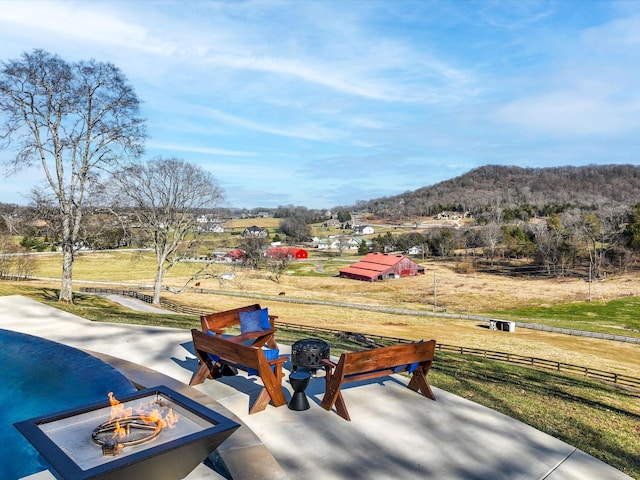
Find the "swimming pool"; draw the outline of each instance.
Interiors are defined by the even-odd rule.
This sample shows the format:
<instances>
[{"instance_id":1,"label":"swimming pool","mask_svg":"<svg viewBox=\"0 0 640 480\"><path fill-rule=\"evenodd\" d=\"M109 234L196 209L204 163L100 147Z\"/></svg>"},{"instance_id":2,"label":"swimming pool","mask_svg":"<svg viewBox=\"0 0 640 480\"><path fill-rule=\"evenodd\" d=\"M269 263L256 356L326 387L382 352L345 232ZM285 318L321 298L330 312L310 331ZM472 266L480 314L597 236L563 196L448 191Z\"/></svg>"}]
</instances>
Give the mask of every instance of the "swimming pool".
<instances>
[{"instance_id":1,"label":"swimming pool","mask_svg":"<svg viewBox=\"0 0 640 480\"><path fill-rule=\"evenodd\" d=\"M119 371L99 359L77 349L41 338L11 331L0 329L0 426L3 436L3 445L0 449L0 477L4 480L15 480L46 469L48 465L26 439L13 426L14 422L102 401L111 390L116 397L137 391L130 381Z\"/></svg>"}]
</instances>

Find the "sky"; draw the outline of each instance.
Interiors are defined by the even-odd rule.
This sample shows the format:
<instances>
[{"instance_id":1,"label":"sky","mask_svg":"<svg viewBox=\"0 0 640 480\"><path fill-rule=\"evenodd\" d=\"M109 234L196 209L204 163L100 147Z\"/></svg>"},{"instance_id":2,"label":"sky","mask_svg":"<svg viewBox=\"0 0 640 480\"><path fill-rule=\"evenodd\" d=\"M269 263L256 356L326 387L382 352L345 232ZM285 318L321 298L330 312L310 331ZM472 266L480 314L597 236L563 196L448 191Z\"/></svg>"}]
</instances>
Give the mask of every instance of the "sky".
<instances>
[{"instance_id":1,"label":"sky","mask_svg":"<svg viewBox=\"0 0 640 480\"><path fill-rule=\"evenodd\" d=\"M453 178L486 164L537 167L601 164L640 164L640 1L556 0L418 0L94 1L0 1L0 62L16 58L39 47L72 62L93 59L114 64L122 71L140 99L149 134L143 159L172 156L193 162L212 174L225 193L225 206L241 208L271 208L283 205L330 208L410 191ZM9 176L1 175L0 202L26 204L28 191L42 179L40 169L34 168ZM14 150L0 150L0 160L13 159Z\"/></svg>"}]
</instances>

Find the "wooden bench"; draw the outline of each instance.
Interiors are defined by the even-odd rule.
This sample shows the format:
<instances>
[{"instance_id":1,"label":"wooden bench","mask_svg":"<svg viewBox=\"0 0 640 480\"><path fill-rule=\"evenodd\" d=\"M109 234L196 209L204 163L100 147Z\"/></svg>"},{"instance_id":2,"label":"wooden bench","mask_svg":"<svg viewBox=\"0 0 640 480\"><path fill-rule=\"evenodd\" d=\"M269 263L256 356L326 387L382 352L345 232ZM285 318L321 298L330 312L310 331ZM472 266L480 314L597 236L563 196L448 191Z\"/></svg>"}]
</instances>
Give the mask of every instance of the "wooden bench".
<instances>
[{"instance_id":1,"label":"wooden bench","mask_svg":"<svg viewBox=\"0 0 640 480\"><path fill-rule=\"evenodd\" d=\"M268 361L261 347L244 345L233 340L238 337L227 339L220 336L214 336L192 329L192 335L195 352L200 362L200 367L191 380L190 385L196 385L201 383L207 378L215 379L221 377L220 368L224 364L247 371L255 370L263 383L263 387L249 412L251 414L264 410L270 401L276 408L286 403L282 385L283 374L282 365L289 357L281 356L273 360ZM211 359L210 355L220 358L217 362Z\"/></svg>"},{"instance_id":2,"label":"wooden bench","mask_svg":"<svg viewBox=\"0 0 640 480\"><path fill-rule=\"evenodd\" d=\"M435 352L436 340L383 347L362 351L346 353L342 354L337 364L327 359L321 361L326 371L326 384L325 393L321 403L322 407L329 411L335 406L337 413L347 420L351 421L341 390L342 386L347 383L387 376L396 373L413 370L408 387L435 401L435 396L432 391L426 377L431 367Z\"/></svg>"},{"instance_id":3,"label":"wooden bench","mask_svg":"<svg viewBox=\"0 0 640 480\"><path fill-rule=\"evenodd\" d=\"M254 304L233 309L207 314L200 317L202 329L204 333L212 332L218 335L225 335L227 328L240 326L240 312L259 311L262 307L258 304ZM269 319L271 324L271 331L265 330L261 332L250 332L238 335L236 340L240 342L255 339L254 346L261 346L265 344L271 348L278 348L275 339L275 321L278 317L274 315L269 315ZM270 334L265 338L263 338L265 334ZM257 341L263 342L257 345Z\"/></svg>"}]
</instances>

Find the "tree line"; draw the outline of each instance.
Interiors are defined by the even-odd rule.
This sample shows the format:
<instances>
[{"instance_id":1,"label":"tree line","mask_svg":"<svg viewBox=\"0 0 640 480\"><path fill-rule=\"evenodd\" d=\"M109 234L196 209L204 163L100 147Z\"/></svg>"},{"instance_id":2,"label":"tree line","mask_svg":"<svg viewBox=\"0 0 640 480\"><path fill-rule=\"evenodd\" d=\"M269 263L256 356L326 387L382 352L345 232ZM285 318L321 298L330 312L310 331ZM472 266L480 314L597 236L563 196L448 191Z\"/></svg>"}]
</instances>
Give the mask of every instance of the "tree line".
<instances>
[{"instance_id":1,"label":"tree line","mask_svg":"<svg viewBox=\"0 0 640 480\"><path fill-rule=\"evenodd\" d=\"M399 195L363 201L346 208L356 211L365 211L380 218L393 218L402 220L435 215L443 211L471 211L477 218L489 214L496 209L501 209L504 218L525 220L540 216L547 216L554 213L558 214L576 209L594 211L603 208L630 206L640 201L640 167L632 165L593 165L578 167L528 168L509 166L488 165L473 170L461 176Z\"/></svg>"},{"instance_id":2,"label":"tree line","mask_svg":"<svg viewBox=\"0 0 640 480\"><path fill-rule=\"evenodd\" d=\"M396 234L387 233L373 238L371 245L359 252L364 254L369 251L409 253L413 249L417 248L422 258L437 257L463 257L467 260L461 264L490 267L496 262L516 263L530 266L520 270L553 277L577 274L589 275L594 279L602 278L611 273L625 272L639 267L640 243L640 202L630 208L604 209L586 212L575 210L550 215L535 221L505 220L497 210L492 221L467 223L463 228L446 227Z\"/></svg>"}]
</instances>

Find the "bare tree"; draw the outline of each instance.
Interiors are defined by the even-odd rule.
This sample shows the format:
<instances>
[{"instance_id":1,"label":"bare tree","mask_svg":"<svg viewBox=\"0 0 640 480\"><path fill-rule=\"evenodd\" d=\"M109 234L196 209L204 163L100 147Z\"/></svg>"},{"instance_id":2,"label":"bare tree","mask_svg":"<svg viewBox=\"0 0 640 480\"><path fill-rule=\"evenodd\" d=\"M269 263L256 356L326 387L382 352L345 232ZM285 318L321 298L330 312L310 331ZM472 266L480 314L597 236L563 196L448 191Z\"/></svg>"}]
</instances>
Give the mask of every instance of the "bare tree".
<instances>
[{"instance_id":1,"label":"bare tree","mask_svg":"<svg viewBox=\"0 0 640 480\"><path fill-rule=\"evenodd\" d=\"M281 220L279 226L280 230L288 237L290 241L297 242L307 241L311 236L311 229L305 222L304 217L289 217Z\"/></svg>"},{"instance_id":2,"label":"bare tree","mask_svg":"<svg viewBox=\"0 0 640 480\"><path fill-rule=\"evenodd\" d=\"M14 266L15 270L15 276L20 279L26 279L30 277L34 273L36 266L34 257L31 253L27 252L26 253L18 255L16 257Z\"/></svg>"},{"instance_id":3,"label":"bare tree","mask_svg":"<svg viewBox=\"0 0 640 480\"><path fill-rule=\"evenodd\" d=\"M557 214L551 214L546 221L530 225L535 240L536 248L535 254L538 260L546 265L548 274L556 276L564 275L564 271L568 260L568 256L570 252L570 246L568 241L569 233L566 228L561 219Z\"/></svg>"},{"instance_id":4,"label":"bare tree","mask_svg":"<svg viewBox=\"0 0 640 480\"><path fill-rule=\"evenodd\" d=\"M26 279L33 274L35 267L35 260L32 254L28 251L23 251L17 246L9 235L4 233L0 233L0 277L11 277L21 279Z\"/></svg>"},{"instance_id":5,"label":"bare tree","mask_svg":"<svg viewBox=\"0 0 640 480\"><path fill-rule=\"evenodd\" d=\"M266 269L272 274L272 278L276 283L280 283L280 278L282 274L286 271L289 266L293 261L293 257L288 251L284 250L278 250L277 252L269 254L271 255L266 260Z\"/></svg>"},{"instance_id":6,"label":"bare tree","mask_svg":"<svg viewBox=\"0 0 640 480\"><path fill-rule=\"evenodd\" d=\"M0 277L4 277L12 274L16 256L12 255L17 251L17 247L9 235L2 232L0 235Z\"/></svg>"},{"instance_id":7,"label":"bare tree","mask_svg":"<svg viewBox=\"0 0 640 480\"><path fill-rule=\"evenodd\" d=\"M174 266L181 261L193 245L197 232L197 210L217 207L224 194L210 173L195 165L176 158L163 159L158 158L144 163L131 165L114 175L114 190L118 192L118 196L130 209L130 214L137 220L138 228L148 233L152 241L157 263L154 285L153 304L159 304L164 275Z\"/></svg>"},{"instance_id":8,"label":"bare tree","mask_svg":"<svg viewBox=\"0 0 640 480\"><path fill-rule=\"evenodd\" d=\"M265 261L265 255L269 240L263 237L256 237L251 236L242 238L242 239L238 247L244 251L244 265L250 268L258 269Z\"/></svg>"},{"instance_id":9,"label":"bare tree","mask_svg":"<svg viewBox=\"0 0 640 480\"><path fill-rule=\"evenodd\" d=\"M337 238L338 252L338 256L343 256L345 250L349 248L349 244L350 238L346 236L342 235Z\"/></svg>"},{"instance_id":10,"label":"bare tree","mask_svg":"<svg viewBox=\"0 0 640 480\"><path fill-rule=\"evenodd\" d=\"M0 203L0 216L9 235L20 235L19 228L18 229L19 223L18 206L14 204L10 204Z\"/></svg>"},{"instance_id":11,"label":"bare tree","mask_svg":"<svg viewBox=\"0 0 640 480\"><path fill-rule=\"evenodd\" d=\"M32 234L38 237L44 237L46 242L53 246L60 243L62 236L62 220L55 196L44 187L41 188L33 187L28 195L29 201L29 209L26 218Z\"/></svg>"},{"instance_id":12,"label":"bare tree","mask_svg":"<svg viewBox=\"0 0 640 480\"><path fill-rule=\"evenodd\" d=\"M62 278L59 301L72 303L72 275L75 247L82 218L87 189L91 182L96 181L100 170L105 169L130 156L136 157L141 153L145 132L143 120L138 117L140 102L121 71L112 64L98 62L94 60L69 63L57 56L42 50L35 50L30 53L24 53L21 58L3 62L0 71L0 112L4 114L4 123L0 128L0 135L7 141L5 146L16 144L17 154L10 164L14 171L37 162L41 163L47 181L55 196L61 219L61 243L63 255Z\"/></svg>"},{"instance_id":13,"label":"bare tree","mask_svg":"<svg viewBox=\"0 0 640 480\"><path fill-rule=\"evenodd\" d=\"M601 278L604 274L603 268L608 251L609 252L623 240L624 222L627 216L627 211L623 209L602 208L595 213L588 213L581 215L580 219L577 225L585 244L589 258L590 267L590 271L594 278Z\"/></svg>"},{"instance_id":14,"label":"bare tree","mask_svg":"<svg viewBox=\"0 0 640 480\"><path fill-rule=\"evenodd\" d=\"M496 206L490 209L485 215L488 221L486 226L482 227L481 231L481 235L484 246L488 248L491 260L491 265L494 265L495 253L497 248L504 238L504 233L501 226L503 222L503 209Z\"/></svg>"}]
</instances>

